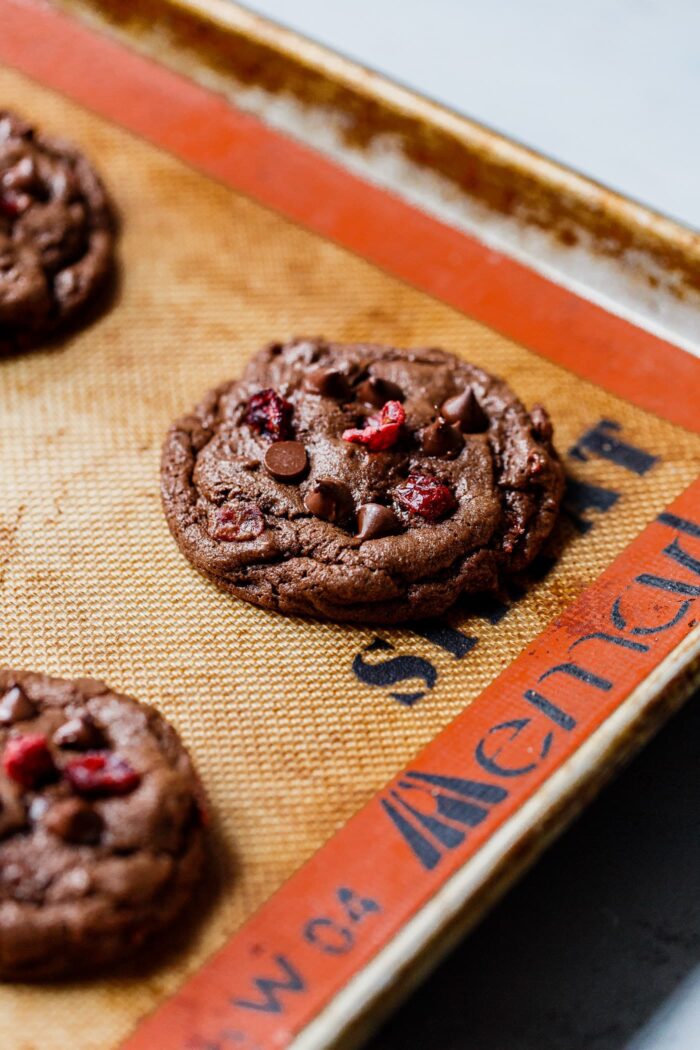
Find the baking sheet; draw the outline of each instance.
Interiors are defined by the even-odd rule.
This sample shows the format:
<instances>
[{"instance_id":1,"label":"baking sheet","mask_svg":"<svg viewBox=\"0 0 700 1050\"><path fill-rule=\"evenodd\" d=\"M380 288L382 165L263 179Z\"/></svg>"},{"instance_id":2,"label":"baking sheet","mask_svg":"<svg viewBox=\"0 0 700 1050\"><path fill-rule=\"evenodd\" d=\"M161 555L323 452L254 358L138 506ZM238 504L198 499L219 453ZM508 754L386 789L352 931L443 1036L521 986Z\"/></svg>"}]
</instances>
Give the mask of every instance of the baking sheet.
<instances>
[{"instance_id":1,"label":"baking sheet","mask_svg":"<svg viewBox=\"0 0 700 1050\"><path fill-rule=\"evenodd\" d=\"M0 1042L10 1050L111 1049L203 960L402 765L444 726L700 472L700 439L583 382L337 247L187 168L180 162L9 70L1 71L0 88L4 101L55 134L66 134L80 143L102 169L122 215L120 284L112 306L95 324L60 346L0 363L2 473L0 477L0 660L68 675L91 674L158 706L177 726L194 755L210 797L217 835L216 872L204 891L215 898L195 929L167 952L87 985L0 988ZM597 455L566 457L571 477L616 495L611 507L585 510L592 527L583 533L569 523L560 529L561 558L498 623L460 611L450 618L452 625L481 639L464 663L411 630L360 630L283 618L231 600L201 579L180 557L163 522L158 495L158 449L167 424L211 386L238 373L249 356L267 339L317 332L339 340L370 339L404 345L438 344L506 377L528 405L540 400L550 408L563 454L603 418L616 422L625 441L657 458L643 475ZM437 683L412 707L391 698L395 689L359 679L352 666L376 637L433 664Z\"/></svg>"}]
</instances>

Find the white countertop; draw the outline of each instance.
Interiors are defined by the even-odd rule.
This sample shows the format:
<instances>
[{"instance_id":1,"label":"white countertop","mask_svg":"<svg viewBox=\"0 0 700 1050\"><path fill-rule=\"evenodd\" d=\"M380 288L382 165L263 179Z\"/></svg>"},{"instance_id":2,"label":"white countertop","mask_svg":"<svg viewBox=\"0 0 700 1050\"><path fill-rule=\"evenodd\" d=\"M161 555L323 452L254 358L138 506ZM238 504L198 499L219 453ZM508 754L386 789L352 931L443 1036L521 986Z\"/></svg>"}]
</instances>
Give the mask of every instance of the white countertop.
<instances>
[{"instance_id":1,"label":"white countertop","mask_svg":"<svg viewBox=\"0 0 700 1050\"><path fill-rule=\"evenodd\" d=\"M541 0L392 0L248 0L249 7L313 38L632 197L700 230L700 3L696 0Z\"/></svg>"},{"instance_id":2,"label":"white countertop","mask_svg":"<svg viewBox=\"0 0 700 1050\"><path fill-rule=\"evenodd\" d=\"M697 699L659 738L421 989L372 1043L372 1050L557 1050L700 1050L700 714ZM664 213L700 230L700 0L489 0L293 0L251 0L247 5Z\"/></svg>"}]
</instances>

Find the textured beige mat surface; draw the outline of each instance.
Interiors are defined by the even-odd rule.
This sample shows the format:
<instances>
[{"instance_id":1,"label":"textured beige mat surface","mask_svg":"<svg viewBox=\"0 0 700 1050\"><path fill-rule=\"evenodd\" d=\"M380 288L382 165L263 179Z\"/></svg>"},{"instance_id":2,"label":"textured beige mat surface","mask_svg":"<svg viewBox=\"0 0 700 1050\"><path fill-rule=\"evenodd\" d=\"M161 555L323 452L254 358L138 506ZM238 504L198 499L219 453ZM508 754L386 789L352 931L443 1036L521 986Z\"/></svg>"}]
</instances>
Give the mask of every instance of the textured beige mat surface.
<instances>
[{"instance_id":1,"label":"textured beige mat surface","mask_svg":"<svg viewBox=\"0 0 700 1050\"><path fill-rule=\"evenodd\" d=\"M654 418L578 379L347 253L188 169L170 157L7 70L0 72L1 103L84 146L103 172L122 215L120 287L112 308L87 330L50 350L0 362L0 662L67 675L93 675L156 705L175 723L191 749L210 797L219 837L217 881L221 887L204 919L166 953L91 984L46 987L0 986L0 1047L12 1050L113 1050L143 1014L153 1008L408 759L476 695L700 470L700 439ZM370 339L402 345L439 344L504 376L528 404L541 400L551 409L562 454L603 417L621 424L618 436L659 458L642 476L596 454L565 460L573 477L619 495L613 506L584 511L593 526L585 534L566 524L560 531L561 559L497 625L461 609L450 620L480 641L462 661L410 630L363 630L285 619L228 598L198 576L176 551L161 514L158 489L159 448L168 421L193 405L208 388L237 373L263 342L296 334L323 334L338 340ZM397 687L368 685L353 674L353 661L378 635L397 650L429 660L438 672L435 686L411 708L390 698ZM365 663L386 659L386 651L366 654ZM402 681L403 691L426 685Z\"/></svg>"}]
</instances>

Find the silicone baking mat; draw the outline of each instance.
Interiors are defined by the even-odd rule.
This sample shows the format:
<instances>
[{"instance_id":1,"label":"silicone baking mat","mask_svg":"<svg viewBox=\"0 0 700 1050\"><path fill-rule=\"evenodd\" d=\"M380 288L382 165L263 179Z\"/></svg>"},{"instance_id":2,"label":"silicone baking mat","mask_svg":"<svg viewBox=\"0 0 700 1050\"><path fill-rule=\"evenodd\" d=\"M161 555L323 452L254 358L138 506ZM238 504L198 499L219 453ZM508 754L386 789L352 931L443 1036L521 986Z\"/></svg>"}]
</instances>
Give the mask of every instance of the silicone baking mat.
<instances>
[{"instance_id":1,"label":"silicone baking mat","mask_svg":"<svg viewBox=\"0 0 700 1050\"><path fill-rule=\"evenodd\" d=\"M393 935L447 875L492 832L488 817L503 821L679 642L691 628L700 554L698 488L685 495L573 612L561 613L700 475L700 437L586 381L335 244L202 174L143 139L7 66L0 73L0 98L48 131L74 138L98 164L121 213L120 283L109 309L87 329L52 348L0 362L0 662L67 675L94 675L157 706L175 723L192 752L211 801L215 849L197 920L150 956L87 984L0 987L0 1044L8 1050L113 1050L307 860L473 701L525 650L530 676L522 669L479 699L482 766L472 768L456 736L377 797L306 872L203 976L142 1028L130 1047L283 1047ZM440 345L505 377L527 404L547 404L570 479L567 513L537 578L505 601L460 608L443 623L398 630L357 629L277 616L228 598L198 576L178 553L162 518L158 490L159 449L166 426L216 383L238 374L251 354L267 341L306 333L403 345ZM203 129L143 90L136 105L187 160ZM607 632L626 638L588 660L549 658L584 636L578 631L604 602L612 610ZM86 44L85 62L102 53L129 123L128 77L119 73L119 47ZM658 351L656 341L611 318L608 333L625 346ZM606 334L598 312L570 296L571 324ZM487 300L493 254L483 250L478 267L463 276ZM54 83L43 67L17 45L9 60ZM228 140L223 126L218 150L234 166L245 136ZM514 681L529 713L545 719L547 733L510 705ZM269 161L259 152L247 160L265 194ZM312 185L304 207L322 226L324 201ZM123 51L125 68L155 69ZM544 647L532 640L560 616ZM646 367L640 350L629 396ZM85 67L83 100L94 104ZM388 842L394 866L382 867ZM635 579L637 594L623 598Z\"/></svg>"}]
</instances>

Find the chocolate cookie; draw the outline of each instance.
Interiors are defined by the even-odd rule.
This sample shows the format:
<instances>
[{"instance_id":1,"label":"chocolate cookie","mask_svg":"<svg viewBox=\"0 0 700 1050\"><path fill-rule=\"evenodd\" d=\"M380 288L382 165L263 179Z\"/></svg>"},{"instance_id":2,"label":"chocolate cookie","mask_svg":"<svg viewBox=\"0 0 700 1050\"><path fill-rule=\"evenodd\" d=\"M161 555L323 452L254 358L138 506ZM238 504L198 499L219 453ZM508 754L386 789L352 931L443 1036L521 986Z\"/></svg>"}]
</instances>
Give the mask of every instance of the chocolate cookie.
<instances>
[{"instance_id":1,"label":"chocolate cookie","mask_svg":"<svg viewBox=\"0 0 700 1050\"><path fill-rule=\"evenodd\" d=\"M201 871L203 856L202 813L198 799L198 783L187 754L173 729L153 708L116 693L97 680L66 681L26 672L1 670L0 681L0 978L26 980L89 972L135 951L145 939L171 922L187 900Z\"/></svg>"},{"instance_id":2,"label":"chocolate cookie","mask_svg":"<svg viewBox=\"0 0 700 1050\"><path fill-rule=\"evenodd\" d=\"M250 363L242 379L224 384L170 429L162 460L162 494L166 518L182 551L199 570L223 588L248 601L280 611L336 620L388 624L439 615L463 593L497 589L501 576L521 569L533 559L554 526L563 490L563 469L551 443L552 427L543 407L527 412L505 383L439 349L404 351L380 346L329 344L319 340L298 340L264 349Z\"/></svg>"},{"instance_id":3,"label":"chocolate cookie","mask_svg":"<svg viewBox=\"0 0 700 1050\"><path fill-rule=\"evenodd\" d=\"M72 319L95 294L111 270L113 254L113 226L110 206L100 179L83 155L72 144L37 133L16 115L0 110L0 354L31 346Z\"/></svg>"}]
</instances>

